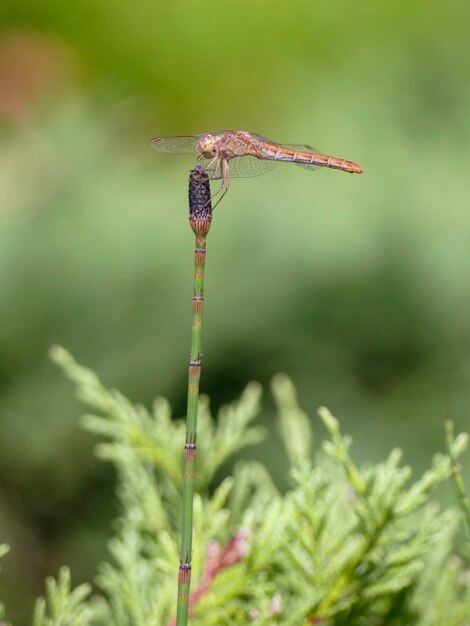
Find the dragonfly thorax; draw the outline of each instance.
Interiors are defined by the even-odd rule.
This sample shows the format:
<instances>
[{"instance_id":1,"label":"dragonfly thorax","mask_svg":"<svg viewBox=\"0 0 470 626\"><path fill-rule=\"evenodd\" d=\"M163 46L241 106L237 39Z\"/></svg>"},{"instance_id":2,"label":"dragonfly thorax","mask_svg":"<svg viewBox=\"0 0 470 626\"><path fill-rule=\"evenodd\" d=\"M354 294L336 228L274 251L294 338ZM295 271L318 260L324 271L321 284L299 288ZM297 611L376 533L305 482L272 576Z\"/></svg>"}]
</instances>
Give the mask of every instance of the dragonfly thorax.
<instances>
[{"instance_id":1,"label":"dragonfly thorax","mask_svg":"<svg viewBox=\"0 0 470 626\"><path fill-rule=\"evenodd\" d=\"M247 131L225 131L221 133L208 133L201 136L197 146L198 150L203 157L211 159L216 157L220 159L227 160L246 155L253 155L258 156L257 144L260 142L252 139Z\"/></svg>"},{"instance_id":2,"label":"dragonfly thorax","mask_svg":"<svg viewBox=\"0 0 470 626\"><path fill-rule=\"evenodd\" d=\"M217 137L211 134L208 134L201 136L197 146L199 153L206 158L211 158L217 156Z\"/></svg>"}]
</instances>

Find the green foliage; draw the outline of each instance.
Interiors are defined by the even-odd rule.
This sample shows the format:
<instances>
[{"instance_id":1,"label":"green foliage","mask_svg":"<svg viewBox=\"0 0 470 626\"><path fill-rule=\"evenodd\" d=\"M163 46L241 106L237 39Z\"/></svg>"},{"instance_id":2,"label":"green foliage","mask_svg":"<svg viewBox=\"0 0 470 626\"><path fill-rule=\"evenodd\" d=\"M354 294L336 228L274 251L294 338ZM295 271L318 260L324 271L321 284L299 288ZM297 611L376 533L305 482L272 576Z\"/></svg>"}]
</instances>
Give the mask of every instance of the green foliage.
<instances>
[{"instance_id":1,"label":"green foliage","mask_svg":"<svg viewBox=\"0 0 470 626\"><path fill-rule=\"evenodd\" d=\"M218 626L238 624L297 626L312 624L338 626L466 626L470 612L470 574L462 559L451 553L459 516L455 510L442 510L430 498L431 489L451 477L454 465L469 441L465 434L449 440L449 456L436 453L430 469L412 483L410 467L400 465L401 451L393 450L384 462L359 468L350 455L351 439L341 433L338 421L323 407L319 414L329 436L314 462L311 455L313 436L310 419L299 407L292 383L284 376L275 377L272 388L278 408L278 424L291 460L291 487L286 494L279 493L261 463L239 462L230 477L217 484L216 471L236 451L259 440L264 433L251 424L259 411L260 387L251 383L237 402L221 410L218 420L212 419L207 399L201 399L198 445L198 494L195 501L194 558L191 610L193 626ZM175 612L181 491L181 458L184 435L183 421L172 420L168 402L157 398L152 411L131 403L118 392L106 390L93 372L78 365L66 351L56 347L51 355L77 387L79 397L97 413L83 417L83 427L107 439L98 445L97 454L117 467L120 511L109 546L111 561L101 565L96 581L99 592L94 597L88 584L72 590L69 570L62 569L57 581L48 578L46 599L38 599L32 626L168 626Z\"/></svg>"},{"instance_id":2,"label":"green foliage","mask_svg":"<svg viewBox=\"0 0 470 626\"><path fill-rule=\"evenodd\" d=\"M90 594L92 588L87 584L83 584L72 590L70 571L65 567L60 570L57 581L51 577L46 580L46 598L40 598L36 603L33 619L33 626L88 626L93 623L94 611L92 607L88 605L86 601Z\"/></svg>"},{"instance_id":3,"label":"green foliage","mask_svg":"<svg viewBox=\"0 0 470 626\"><path fill-rule=\"evenodd\" d=\"M464 516L464 522L468 544L467 547L470 555L470 497L467 495L462 474L461 467L457 459L467 444L466 436L462 434L455 438L454 429L454 425L451 419L446 419L446 440L449 457L452 463L452 476L457 497Z\"/></svg>"}]
</instances>

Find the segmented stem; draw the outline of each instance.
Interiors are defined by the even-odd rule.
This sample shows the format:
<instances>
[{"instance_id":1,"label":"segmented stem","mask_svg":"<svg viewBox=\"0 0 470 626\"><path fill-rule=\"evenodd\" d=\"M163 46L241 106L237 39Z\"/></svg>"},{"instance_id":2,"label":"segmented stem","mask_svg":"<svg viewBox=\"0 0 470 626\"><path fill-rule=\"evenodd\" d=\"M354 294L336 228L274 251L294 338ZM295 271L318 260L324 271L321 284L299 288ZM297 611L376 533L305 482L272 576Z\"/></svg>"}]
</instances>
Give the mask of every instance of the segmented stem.
<instances>
[{"instance_id":1,"label":"segmented stem","mask_svg":"<svg viewBox=\"0 0 470 626\"><path fill-rule=\"evenodd\" d=\"M470 541L470 497L467 495L462 475L461 467L457 460L453 451L453 444L455 440L454 429L454 425L452 419L446 419L445 425L446 431L446 440L448 452L452 465L452 476L455 490L463 516L464 525L468 541Z\"/></svg>"},{"instance_id":2,"label":"segmented stem","mask_svg":"<svg viewBox=\"0 0 470 626\"><path fill-rule=\"evenodd\" d=\"M212 213L209 179L205 170L199 165L190 172L189 183L189 221L195 236L194 271L193 316L188 383L187 418L186 440L184 448L183 471L183 502L180 559L178 588L176 626L186 626L188 622L188 614L191 576L193 509L193 502L197 433L197 412L202 354L201 350L204 294L204 275L206 252L206 237L211 225Z\"/></svg>"}]
</instances>

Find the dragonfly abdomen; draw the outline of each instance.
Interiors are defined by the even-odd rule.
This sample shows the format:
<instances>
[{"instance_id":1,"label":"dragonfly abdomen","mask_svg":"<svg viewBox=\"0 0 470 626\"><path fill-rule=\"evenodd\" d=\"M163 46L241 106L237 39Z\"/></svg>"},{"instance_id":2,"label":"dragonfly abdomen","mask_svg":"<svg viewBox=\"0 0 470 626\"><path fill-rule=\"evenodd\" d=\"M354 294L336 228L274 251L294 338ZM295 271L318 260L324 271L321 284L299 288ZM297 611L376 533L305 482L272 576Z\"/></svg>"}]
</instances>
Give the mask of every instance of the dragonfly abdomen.
<instances>
[{"instance_id":1,"label":"dragonfly abdomen","mask_svg":"<svg viewBox=\"0 0 470 626\"><path fill-rule=\"evenodd\" d=\"M269 158L285 162L291 162L302 165L307 165L331 168L351 173L363 173L364 171L359 165L341 158L325 155L294 150L285 148L280 148Z\"/></svg>"}]
</instances>

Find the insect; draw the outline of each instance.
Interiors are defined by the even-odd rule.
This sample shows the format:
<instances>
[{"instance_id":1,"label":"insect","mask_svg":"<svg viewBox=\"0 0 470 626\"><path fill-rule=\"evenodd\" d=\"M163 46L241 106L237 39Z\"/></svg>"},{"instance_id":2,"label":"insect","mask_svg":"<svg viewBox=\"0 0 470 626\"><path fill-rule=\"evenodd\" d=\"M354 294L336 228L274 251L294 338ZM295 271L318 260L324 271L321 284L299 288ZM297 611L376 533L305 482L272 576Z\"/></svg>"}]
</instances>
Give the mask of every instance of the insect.
<instances>
[{"instance_id":1,"label":"insect","mask_svg":"<svg viewBox=\"0 0 470 626\"><path fill-rule=\"evenodd\" d=\"M198 135L182 136L156 137L151 142L152 147L159 152L178 153L197 153L197 160L203 164L212 179L222 180L221 187L213 195L221 194L217 205L228 190L230 178L237 177L251 177L261 175L271 170L279 161L293 163L312 170L322 166L351 173L364 173L363 169L355 163L341 158L317 153L315 149L307 145L279 144L252 132L237 130L230 130L203 133Z\"/></svg>"}]
</instances>

